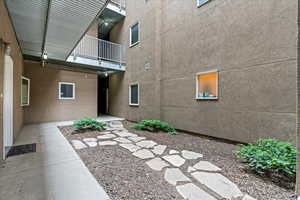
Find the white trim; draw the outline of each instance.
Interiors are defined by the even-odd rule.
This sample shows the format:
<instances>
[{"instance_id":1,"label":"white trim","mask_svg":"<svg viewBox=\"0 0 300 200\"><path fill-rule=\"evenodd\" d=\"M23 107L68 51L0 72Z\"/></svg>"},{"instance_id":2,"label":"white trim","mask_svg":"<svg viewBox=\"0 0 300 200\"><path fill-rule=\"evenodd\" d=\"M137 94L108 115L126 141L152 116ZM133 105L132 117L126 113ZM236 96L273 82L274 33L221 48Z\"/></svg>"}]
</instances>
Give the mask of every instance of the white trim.
<instances>
[{"instance_id":1,"label":"white trim","mask_svg":"<svg viewBox=\"0 0 300 200\"><path fill-rule=\"evenodd\" d=\"M59 87L58 85L59 89L58 98L61 100L74 100L75 98L75 90L76 86L75 88L75 83L67 82L59 82ZM73 87L73 97L68 98L64 97L61 97L61 93L62 95L61 90L61 86L62 84L67 85L72 85Z\"/></svg>"},{"instance_id":2,"label":"white trim","mask_svg":"<svg viewBox=\"0 0 300 200\"><path fill-rule=\"evenodd\" d=\"M21 76L21 106L29 106L30 104L30 79L23 76ZM22 83L23 85L22 80L23 79L24 79L28 81L28 95L27 93L28 97L28 104L23 104L22 102L23 94Z\"/></svg>"},{"instance_id":3,"label":"white trim","mask_svg":"<svg viewBox=\"0 0 300 200\"><path fill-rule=\"evenodd\" d=\"M198 100L217 100L219 97L219 88L218 90L219 86L219 71L216 69L212 70L203 72L200 72L196 73L196 92L195 99ZM199 92L199 89L198 84L199 86L198 80L198 76L201 75L207 74L211 74L212 73L217 73L216 84L216 97L200 97L198 96Z\"/></svg>"},{"instance_id":4,"label":"white trim","mask_svg":"<svg viewBox=\"0 0 300 200\"><path fill-rule=\"evenodd\" d=\"M140 90L139 83L137 82L133 83L132 82L129 86L129 105L132 106L139 106L140 100ZM131 103L131 86L135 86L133 85L137 85L138 89L138 98L137 96L138 103L137 104Z\"/></svg>"},{"instance_id":5,"label":"white trim","mask_svg":"<svg viewBox=\"0 0 300 200\"><path fill-rule=\"evenodd\" d=\"M138 44L139 44L140 40L140 24L138 20L136 23L135 23L131 26L130 27L130 32L129 30L130 34L128 35L130 35L129 42L129 46L130 48ZM136 25L138 25L138 41L132 44L132 27Z\"/></svg>"}]
</instances>

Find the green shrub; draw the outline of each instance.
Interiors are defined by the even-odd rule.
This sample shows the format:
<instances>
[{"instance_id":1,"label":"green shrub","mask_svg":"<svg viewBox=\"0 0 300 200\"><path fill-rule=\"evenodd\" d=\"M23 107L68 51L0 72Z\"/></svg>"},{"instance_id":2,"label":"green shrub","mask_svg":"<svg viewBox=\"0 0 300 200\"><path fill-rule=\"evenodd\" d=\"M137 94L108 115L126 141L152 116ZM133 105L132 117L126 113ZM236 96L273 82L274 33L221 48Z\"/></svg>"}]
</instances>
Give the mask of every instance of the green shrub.
<instances>
[{"instance_id":1,"label":"green shrub","mask_svg":"<svg viewBox=\"0 0 300 200\"><path fill-rule=\"evenodd\" d=\"M255 144L241 145L241 149L239 151L235 151L235 153L239 159L241 159L246 163L246 167L256 172L261 174L263 173L272 172L276 171L285 176L294 177L296 173L296 148L293 147L291 143L277 140L275 139L259 139Z\"/></svg>"},{"instance_id":2,"label":"green shrub","mask_svg":"<svg viewBox=\"0 0 300 200\"><path fill-rule=\"evenodd\" d=\"M86 117L80 120L75 121L73 125L77 130L83 130L88 129L101 131L105 129L106 123L100 122L99 122L96 120L92 118Z\"/></svg>"},{"instance_id":3,"label":"green shrub","mask_svg":"<svg viewBox=\"0 0 300 200\"><path fill-rule=\"evenodd\" d=\"M140 130L147 130L149 131L156 132L160 130L166 132L171 133L169 134L175 135L176 133L176 131L174 127L169 124L165 122L163 122L159 120L143 120L132 126L133 129Z\"/></svg>"}]
</instances>

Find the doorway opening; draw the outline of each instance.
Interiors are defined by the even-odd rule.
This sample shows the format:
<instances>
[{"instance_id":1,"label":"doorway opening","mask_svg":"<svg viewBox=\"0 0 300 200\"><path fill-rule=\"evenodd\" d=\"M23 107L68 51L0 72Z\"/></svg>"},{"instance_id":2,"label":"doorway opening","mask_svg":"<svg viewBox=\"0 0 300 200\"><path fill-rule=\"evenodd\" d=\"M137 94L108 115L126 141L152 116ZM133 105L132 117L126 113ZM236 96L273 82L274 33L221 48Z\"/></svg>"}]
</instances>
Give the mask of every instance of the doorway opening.
<instances>
[{"instance_id":1,"label":"doorway opening","mask_svg":"<svg viewBox=\"0 0 300 200\"><path fill-rule=\"evenodd\" d=\"M98 116L108 114L108 96L109 82L109 78L108 76L104 77L102 76L98 76L98 110Z\"/></svg>"}]
</instances>

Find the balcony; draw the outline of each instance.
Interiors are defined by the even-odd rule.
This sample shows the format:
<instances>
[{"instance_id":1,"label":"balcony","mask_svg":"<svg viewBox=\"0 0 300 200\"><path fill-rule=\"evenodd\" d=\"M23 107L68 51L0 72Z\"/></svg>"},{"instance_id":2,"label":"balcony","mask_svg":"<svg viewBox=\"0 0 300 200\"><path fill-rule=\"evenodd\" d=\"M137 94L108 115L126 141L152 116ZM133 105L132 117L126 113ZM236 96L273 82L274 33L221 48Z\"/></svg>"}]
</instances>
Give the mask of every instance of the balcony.
<instances>
[{"instance_id":1,"label":"balcony","mask_svg":"<svg viewBox=\"0 0 300 200\"><path fill-rule=\"evenodd\" d=\"M95 67L102 71L112 70L115 71L125 71L124 49L122 45L87 35L83 37L83 38L67 60L69 62L86 65L90 65Z\"/></svg>"}]
</instances>

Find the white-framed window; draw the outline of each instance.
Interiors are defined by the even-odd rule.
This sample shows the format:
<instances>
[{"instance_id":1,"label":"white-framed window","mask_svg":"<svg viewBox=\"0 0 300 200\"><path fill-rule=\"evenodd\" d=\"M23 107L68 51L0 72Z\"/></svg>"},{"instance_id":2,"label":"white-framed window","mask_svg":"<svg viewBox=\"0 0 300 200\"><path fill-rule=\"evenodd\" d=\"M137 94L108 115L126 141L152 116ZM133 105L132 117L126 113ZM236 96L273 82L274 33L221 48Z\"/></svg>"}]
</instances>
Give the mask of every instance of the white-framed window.
<instances>
[{"instance_id":1,"label":"white-framed window","mask_svg":"<svg viewBox=\"0 0 300 200\"><path fill-rule=\"evenodd\" d=\"M75 99L75 83L65 82L59 82L59 99L66 100L71 100Z\"/></svg>"},{"instance_id":2,"label":"white-framed window","mask_svg":"<svg viewBox=\"0 0 300 200\"><path fill-rule=\"evenodd\" d=\"M130 47L134 46L138 44L140 39L140 26L138 21L137 23L131 26L130 29Z\"/></svg>"},{"instance_id":3,"label":"white-framed window","mask_svg":"<svg viewBox=\"0 0 300 200\"><path fill-rule=\"evenodd\" d=\"M212 0L196 0L197 2L197 7L199 7L209 2L210 1Z\"/></svg>"},{"instance_id":4,"label":"white-framed window","mask_svg":"<svg viewBox=\"0 0 300 200\"><path fill-rule=\"evenodd\" d=\"M196 74L196 99L207 100L217 100L218 98L218 70L214 70L210 71L202 72Z\"/></svg>"},{"instance_id":5,"label":"white-framed window","mask_svg":"<svg viewBox=\"0 0 300 200\"><path fill-rule=\"evenodd\" d=\"M138 106L139 104L139 84L137 83L132 83L134 84L130 84L129 89L129 105L134 106Z\"/></svg>"},{"instance_id":6,"label":"white-framed window","mask_svg":"<svg viewBox=\"0 0 300 200\"><path fill-rule=\"evenodd\" d=\"M21 79L21 106L29 106L30 104L30 79L27 78L22 76Z\"/></svg>"}]
</instances>

